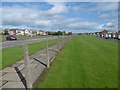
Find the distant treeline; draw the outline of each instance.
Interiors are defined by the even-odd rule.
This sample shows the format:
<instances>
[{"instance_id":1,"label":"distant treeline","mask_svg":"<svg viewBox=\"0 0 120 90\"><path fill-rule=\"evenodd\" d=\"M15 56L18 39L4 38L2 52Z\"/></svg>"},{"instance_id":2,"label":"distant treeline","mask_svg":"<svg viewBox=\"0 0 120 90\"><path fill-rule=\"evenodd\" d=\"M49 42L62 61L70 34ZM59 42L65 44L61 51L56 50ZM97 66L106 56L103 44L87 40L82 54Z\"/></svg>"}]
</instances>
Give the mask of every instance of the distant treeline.
<instances>
[{"instance_id":1,"label":"distant treeline","mask_svg":"<svg viewBox=\"0 0 120 90\"><path fill-rule=\"evenodd\" d=\"M61 31L53 32L48 31L48 35L72 35L74 33L70 32L66 33L65 31Z\"/></svg>"}]
</instances>

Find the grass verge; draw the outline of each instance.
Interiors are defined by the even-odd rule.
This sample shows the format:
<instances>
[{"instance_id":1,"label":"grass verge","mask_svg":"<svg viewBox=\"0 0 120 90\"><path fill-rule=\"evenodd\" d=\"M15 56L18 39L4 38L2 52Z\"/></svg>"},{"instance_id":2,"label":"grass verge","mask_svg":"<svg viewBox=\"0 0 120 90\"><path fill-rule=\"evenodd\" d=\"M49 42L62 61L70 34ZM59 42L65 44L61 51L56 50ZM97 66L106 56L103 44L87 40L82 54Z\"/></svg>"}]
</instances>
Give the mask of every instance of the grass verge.
<instances>
[{"instance_id":1,"label":"grass verge","mask_svg":"<svg viewBox=\"0 0 120 90\"><path fill-rule=\"evenodd\" d=\"M21 46L14 46L16 47L11 47L3 49L2 50L2 68L8 67L9 66L17 62L18 61L23 59L24 58L23 47ZM44 42L40 42L29 44L28 43L29 53L30 55L44 48L45 48L45 42L47 41L42 41ZM49 46L53 45L58 42L58 39L53 39L55 40L48 40L48 44Z\"/></svg>"},{"instance_id":2,"label":"grass verge","mask_svg":"<svg viewBox=\"0 0 120 90\"><path fill-rule=\"evenodd\" d=\"M118 86L118 44L116 43L95 38L96 37L86 36L80 36L76 37L72 40L67 43L69 44L66 44L63 50L62 50L53 64L50 68L47 74L45 75L44 80L42 83L38 84L36 89L43 88L117 88Z\"/></svg>"}]
</instances>

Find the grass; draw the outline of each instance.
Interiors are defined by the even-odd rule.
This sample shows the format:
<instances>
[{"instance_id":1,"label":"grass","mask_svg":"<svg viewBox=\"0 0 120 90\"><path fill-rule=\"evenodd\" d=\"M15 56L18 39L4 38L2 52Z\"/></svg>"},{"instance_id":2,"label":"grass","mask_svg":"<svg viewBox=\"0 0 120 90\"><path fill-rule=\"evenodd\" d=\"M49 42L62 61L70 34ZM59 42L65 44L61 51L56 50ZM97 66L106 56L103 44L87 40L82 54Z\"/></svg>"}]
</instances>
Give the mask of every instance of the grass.
<instances>
[{"instance_id":1,"label":"grass","mask_svg":"<svg viewBox=\"0 0 120 90\"><path fill-rule=\"evenodd\" d=\"M104 40L103 40L90 36L80 36L76 37L72 40L67 43L64 48L60 53L50 68L44 78L43 82L40 83L35 87L40 88L117 88L118 86L118 45L119 44Z\"/></svg>"},{"instance_id":2,"label":"grass","mask_svg":"<svg viewBox=\"0 0 120 90\"><path fill-rule=\"evenodd\" d=\"M8 67L9 66L17 62L18 61L23 59L24 57L23 49L22 46L14 46L16 47L11 47L3 49L2 50L2 68ZM45 48L45 42L47 41L42 41L44 42L40 42L29 44L28 43L29 53L30 55L44 48ZM55 40L48 40L48 45L50 46L58 42L58 39L53 39Z\"/></svg>"}]
</instances>

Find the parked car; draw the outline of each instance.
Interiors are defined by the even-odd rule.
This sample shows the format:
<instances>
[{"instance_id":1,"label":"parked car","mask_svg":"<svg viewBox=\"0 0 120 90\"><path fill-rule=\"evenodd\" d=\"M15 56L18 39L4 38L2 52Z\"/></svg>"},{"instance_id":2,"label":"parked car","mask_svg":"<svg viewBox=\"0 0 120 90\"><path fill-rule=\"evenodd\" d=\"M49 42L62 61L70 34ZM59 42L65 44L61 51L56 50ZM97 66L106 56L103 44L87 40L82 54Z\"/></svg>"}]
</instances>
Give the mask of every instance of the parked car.
<instances>
[{"instance_id":1,"label":"parked car","mask_svg":"<svg viewBox=\"0 0 120 90\"><path fill-rule=\"evenodd\" d=\"M13 35L8 35L6 38L6 40L17 40L17 37Z\"/></svg>"},{"instance_id":2,"label":"parked car","mask_svg":"<svg viewBox=\"0 0 120 90\"><path fill-rule=\"evenodd\" d=\"M117 33L113 33L112 36L113 39L117 39L118 36Z\"/></svg>"},{"instance_id":3,"label":"parked car","mask_svg":"<svg viewBox=\"0 0 120 90\"><path fill-rule=\"evenodd\" d=\"M112 39L110 38L112 38L112 33L108 33L108 38Z\"/></svg>"},{"instance_id":4,"label":"parked car","mask_svg":"<svg viewBox=\"0 0 120 90\"><path fill-rule=\"evenodd\" d=\"M107 39L109 38L108 34L104 34L104 38Z\"/></svg>"},{"instance_id":5,"label":"parked car","mask_svg":"<svg viewBox=\"0 0 120 90\"><path fill-rule=\"evenodd\" d=\"M120 34L118 34L118 40L120 40Z\"/></svg>"}]
</instances>

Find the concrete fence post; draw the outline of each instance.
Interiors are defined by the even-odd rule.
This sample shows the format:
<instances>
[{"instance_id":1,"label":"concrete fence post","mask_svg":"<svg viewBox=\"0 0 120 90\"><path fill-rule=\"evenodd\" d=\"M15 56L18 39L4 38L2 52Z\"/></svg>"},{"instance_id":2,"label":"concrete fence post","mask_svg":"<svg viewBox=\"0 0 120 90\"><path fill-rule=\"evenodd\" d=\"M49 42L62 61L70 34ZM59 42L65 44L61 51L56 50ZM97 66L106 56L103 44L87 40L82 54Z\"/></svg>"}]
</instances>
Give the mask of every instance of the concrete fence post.
<instances>
[{"instance_id":1,"label":"concrete fence post","mask_svg":"<svg viewBox=\"0 0 120 90\"><path fill-rule=\"evenodd\" d=\"M64 39L63 37L62 43L62 47L64 47Z\"/></svg>"},{"instance_id":2,"label":"concrete fence post","mask_svg":"<svg viewBox=\"0 0 120 90\"><path fill-rule=\"evenodd\" d=\"M49 52L48 41L46 41L46 49L47 61L47 66L49 69L50 65L50 61L48 60L50 60L49 56Z\"/></svg>"},{"instance_id":3,"label":"concrete fence post","mask_svg":"<svg viewBox=\"0 0 120 90\"><path fill-rule=\"evenodd\" d=\"M24 46L23 44L24 54L24 59L25 71L25 75L27 86L27 88L32 89L32 81L31 72L31 68L29 56L28 46L25 44Z\"/></svg>"},{"instance_id":4,"label":"concrete fence post","mask_svg":"<svg viewBox=\"0 0 120 90\"><path fill-rule=\"evenodd\" d=\"M59 45L59 35L58 38L58 52L60 50Z\"/></svg>"},{"instance_id":5,"label":"concrete fence post","mask_svg":"<svg viewBox=\"0 0 120 90\"><path fill-rule=\"evenodd\" d=\"M48 40L46 40L46 49L47 61L47 65L48 69L50 66L50 62L49 59L50 61L49 55L49 51ZM47 31L47 35L48 37L48 33Z\"/></svg>"}]
</instances>

